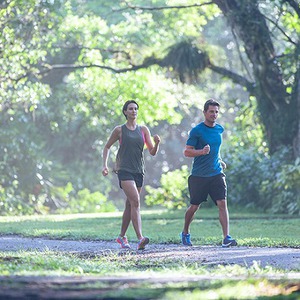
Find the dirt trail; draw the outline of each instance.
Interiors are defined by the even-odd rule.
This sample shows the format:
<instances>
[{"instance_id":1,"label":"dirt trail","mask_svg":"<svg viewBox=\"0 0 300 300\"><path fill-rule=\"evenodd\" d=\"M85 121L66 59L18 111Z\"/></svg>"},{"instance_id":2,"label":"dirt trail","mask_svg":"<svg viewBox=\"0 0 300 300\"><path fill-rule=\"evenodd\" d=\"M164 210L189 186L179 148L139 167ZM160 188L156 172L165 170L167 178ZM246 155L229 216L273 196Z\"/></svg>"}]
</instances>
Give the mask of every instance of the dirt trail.
<instances>
[{"instance_id":1,"label":"dirt trail","mask_svg":"<svg viewBox=\"0 0 300 300\"><path fill-rule=\"evenodd\" d=\"M242 246L227 248L223 248L219 246L199 246L187 247L176 244L149 244L146 250L142 252L131 251L133 255L139 255L152 260L162 260L171 259L180 260L190 262L198 262L204 265L219 265L236 264L244 266L252 266L254 261L258 262L262 267L270 266L282 269L288 271L300 271L300 249L292 248L247 247ZM76 253L82 255L106 255L110 253L117 253L122 255L123 251L119 249L119 245L113 241L84 241L62 240L56 240L41 238L26 238L18 236L0 236L0 251L13 251L24 250L28 251L32 250L43 251L47 250L72 253ZM133 243L131 247L137 247Z\"/></svg>"},{"instance_id":2,"label":"dirt trail","mask_svg":"<svg viewBox=\"0 0 300 300\"><path fill-rule=\"evenodd\" d=\"M20 299L57 299L61 300L90 299L123 299L122 295L127 292L131 295L128 299L150 300L159 298L153 298L145 293L145 283L149 291L165 284L183 282L195 283L220 279L224 279L224 275L199 275L183 276L175 272L173 275L139 274L136 278L124 276L116 277L104 276L0 276L0 300ZM176 244L150 244L145 251L139 252L132 250L129 254L149 259L155 263L159 262L163 263L170 260L178 260L186 262L196 262L200 265L212 266L217 265L231 265L236 264L251 267L256 261L261 267L270 266L283 269L282 273L274 273L270 279L277 280L290 280L286 287L294 292L300 291L300 249L290 248L277 248L241 247L223 248L215 246L199 246L187 247ZM0 236L0 252L22 251L50 251L72 253L88 257L115 254L121 255L129 252L120 250L119 245L114 241L89 241L55 240L43 238L26 238L18 236ZM238 282L244 279L240 276L229 278ZM134 294L143 286L143 297L140 293Z\"/></svg>"}]
</instances>

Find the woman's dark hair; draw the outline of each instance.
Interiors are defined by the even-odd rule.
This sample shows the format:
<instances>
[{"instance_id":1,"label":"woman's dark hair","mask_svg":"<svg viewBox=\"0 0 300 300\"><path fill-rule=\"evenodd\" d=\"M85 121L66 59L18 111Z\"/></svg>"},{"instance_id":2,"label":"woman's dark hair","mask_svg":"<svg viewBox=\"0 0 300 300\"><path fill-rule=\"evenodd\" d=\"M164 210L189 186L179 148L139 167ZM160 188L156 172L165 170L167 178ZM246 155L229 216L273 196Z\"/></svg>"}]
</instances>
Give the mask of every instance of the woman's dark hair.
<instances>
[{"instance_id":1,"label":"woman's dark hair","mask_svg":"<svg viewBox=\"0 0 300 300\"><path fill-rule=\"evenodd\" d=\"M210 105L215 106L221 107L220 106L220 105L217 101L213 99L210 99L206 101L204 105L204 111L206 112L208 109Z\"/></svg>"},{"instance_id":2,"label":"woman's dark hair","mask_svg":"<svg viewBox=\"0 0 300 300\"><path fill-rule=\"evenodd\" d=\"M132 100L127 100L129 101L126 101L124 105L123 104L123 108L122 111L126 119L127 119L127 117L125 113L123 112L127 110L129 104L133 103L137 105L137 108L139 108L139 106L136 101Z\"/></svg>"}]
</instances>

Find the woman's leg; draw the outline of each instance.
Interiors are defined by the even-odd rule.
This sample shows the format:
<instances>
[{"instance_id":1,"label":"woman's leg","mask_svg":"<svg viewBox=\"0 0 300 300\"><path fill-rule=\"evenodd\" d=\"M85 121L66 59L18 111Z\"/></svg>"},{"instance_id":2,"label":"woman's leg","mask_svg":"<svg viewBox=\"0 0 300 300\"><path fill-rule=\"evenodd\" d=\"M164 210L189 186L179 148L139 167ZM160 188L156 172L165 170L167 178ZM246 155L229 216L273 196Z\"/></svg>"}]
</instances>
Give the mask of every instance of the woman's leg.
<instances>
[{"instance_id":1,"label":"woman's leg","mask_svg":"<svg viewBox=\"0 0 300 300\"><path fill-rule=\"evenodd\" d=\"M120 236L123 237L125 236L131 220L131 206L129 201L127 197L125 204L125 207L122 218L122 222Z\"/></svg>"},{"instance_id":2,"label":"woman's leg","mask_svg":"<svg viewBox=\"0 0 300 300\"><path fill-rule=\"evenodd\" d=\"M137 188L136 185L135 181L127 180L123 181L121 181L121 185L124 192L126 196L129 203L129 205L126 205L123 216L122 227L121 231L122 230L127 229L130 222L130 220L128 223L129 210L130 208L130 214L132 223L138 239L139 240L143 238L142 233L142 227L140 211L140 188Z\"/></svg>"}]
</instances>

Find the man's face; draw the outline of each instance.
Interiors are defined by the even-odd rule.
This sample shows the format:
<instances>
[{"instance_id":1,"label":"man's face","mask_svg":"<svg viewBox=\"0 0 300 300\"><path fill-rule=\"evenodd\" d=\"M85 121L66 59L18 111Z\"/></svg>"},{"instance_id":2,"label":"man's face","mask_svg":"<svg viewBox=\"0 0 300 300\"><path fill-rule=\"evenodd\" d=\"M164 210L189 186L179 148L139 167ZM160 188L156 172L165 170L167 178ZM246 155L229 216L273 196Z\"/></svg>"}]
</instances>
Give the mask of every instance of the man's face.
<instances>
[{"instance_id":1,"label":"man's face","mask_svg":"<svg viewBox=\"0 0 300 300\"><path fill-rule=\"evenodd\" d=\"M217 106L211 105L210 104L207 110L208 111L204 111L205 120L210 123L215 123L216 120L218 116L219 112L219 107Z\"/></svg>"}]
</instances>

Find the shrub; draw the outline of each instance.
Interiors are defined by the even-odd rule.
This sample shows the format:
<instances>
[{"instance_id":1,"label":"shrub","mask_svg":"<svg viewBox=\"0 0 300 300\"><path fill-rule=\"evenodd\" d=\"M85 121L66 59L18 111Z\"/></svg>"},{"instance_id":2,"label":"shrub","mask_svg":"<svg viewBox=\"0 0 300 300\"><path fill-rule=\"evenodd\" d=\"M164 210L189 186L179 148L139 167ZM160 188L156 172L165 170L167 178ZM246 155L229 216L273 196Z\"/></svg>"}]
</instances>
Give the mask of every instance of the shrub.
<instances>
[{"instance_id":1,"label":"shrub","mask_svg":"<svg viewBox=\"0 0 300 300\"><path fill-rule=\"evenodd\" d=\"M106 197L102 193L98 192L91 192L87 189L82 189L74 196L70 196L69 200L66 203L65 207L57 210L58 213L86 213L107 212L111 212L116 211L116 208L112 202L108 202Z\"/></svg>"},{"instance_id":2,"label":"shrub","mask_svg":"<svg viewBox=\"0 0 300 300\"><path fill-rule=\"evenodd\" d=\"M148 194L145 197L145 203L150 206L157 205L161 205L170 209L177 208L179 209L186 206L188 195L187 178L188 180L189 172L188 167L185 165L179 169L163 174L160 181L161 185L160 187L156 188L149 186L150 185L145 186L145 189Z\"/></svg>"},{"instance_id":3,"label":"shrub","mask_svg":"<svg viewBox=\"0 0 300 300\"><path fill-rule=\"evenodd\" d=\"M289 163L281 165L278 170L275 174L273 181L267 181L263 182L261 192L263 197L266 197L272 204L269 210L273 213L281 213L296 214L300 214L300 158L297 158L294 164Z\"/></svg>"},{"instance_id":4,"label":"shrub","mask_svg":"<svg viewBox=\"0 0 300 300\"><path fill-rule=\"evenodd\" d=\"M291 156L289 149L284 149L275 153L270 157L263 153L259 153L254 147L250 149L228 153L224 156L224 160L228 163L228 170L226 171L230 202L234 204L246 207L254 207L258 210L265 212L295 214L299 214L300 210L299 190L300 174L300 159L298 158L294 163L288 162L286 158Z\"/></svg>"}]
</instances>

